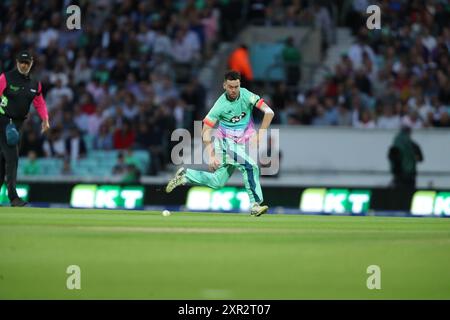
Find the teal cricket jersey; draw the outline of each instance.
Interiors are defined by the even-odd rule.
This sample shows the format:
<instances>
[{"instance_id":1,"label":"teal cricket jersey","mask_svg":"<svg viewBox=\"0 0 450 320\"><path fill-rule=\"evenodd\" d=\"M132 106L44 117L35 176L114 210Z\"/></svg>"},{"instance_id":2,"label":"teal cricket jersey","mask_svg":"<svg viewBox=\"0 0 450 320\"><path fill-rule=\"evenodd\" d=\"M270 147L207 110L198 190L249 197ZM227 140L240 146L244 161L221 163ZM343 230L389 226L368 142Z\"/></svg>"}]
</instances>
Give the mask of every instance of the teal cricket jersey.
<instances>
[{"instance_id":1,"label":"teal cricket jersey","mask_svg":"<svg viewBox=\"0 0 450 320\"><path fill-rule=\"evenodd\" d=\"M246 142L255 131L252 116L252 111L255 106L260 108L264 100L257 95L244 88L240 88L239 96L235 100L231 101L228 99L225 92L219 97L203 121L206 125L213 126L218 122L218 131L219 137L225 137L230 138L238 142Z\"/></svg>"}]
</instances>

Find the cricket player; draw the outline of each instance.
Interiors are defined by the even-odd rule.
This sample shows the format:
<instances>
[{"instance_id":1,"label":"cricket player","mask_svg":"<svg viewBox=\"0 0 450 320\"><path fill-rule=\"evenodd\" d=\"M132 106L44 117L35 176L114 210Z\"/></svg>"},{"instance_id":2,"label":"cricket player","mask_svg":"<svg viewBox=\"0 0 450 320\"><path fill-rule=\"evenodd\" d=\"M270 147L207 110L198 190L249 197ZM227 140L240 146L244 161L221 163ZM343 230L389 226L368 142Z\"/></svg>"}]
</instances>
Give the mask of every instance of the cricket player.
<instances>
[{"instance_id":1,"label":"cricket player","mask_svg":"<svg viewBox=\"0 0 450 320\"><path fill-rule=\"evenodd\" d=\"M259 169L255 160L247 154L245 147L251 138L255 137L256 132L253 125L252 112L254 107L265 113L259 131L256 136L257 142L263 137L273 118L274 112L259 96L240 86L241 75L235 71L229 71L225 74L223 86L225 92L220 96L203 121L203 128L202 135L209 159L209 168L214 173L202 171L180 168L166 186L166 192L169 193L178 186L188 184L206 186L216 189L221 188L231 176L236 168L242 172L245 187L251 201L251 215L258 216L267 212L268 206L262 205L263 196L259 179ZM213 148L212 138L212 130L218 124L216 137Z\"/></svg>"}]
</instances>

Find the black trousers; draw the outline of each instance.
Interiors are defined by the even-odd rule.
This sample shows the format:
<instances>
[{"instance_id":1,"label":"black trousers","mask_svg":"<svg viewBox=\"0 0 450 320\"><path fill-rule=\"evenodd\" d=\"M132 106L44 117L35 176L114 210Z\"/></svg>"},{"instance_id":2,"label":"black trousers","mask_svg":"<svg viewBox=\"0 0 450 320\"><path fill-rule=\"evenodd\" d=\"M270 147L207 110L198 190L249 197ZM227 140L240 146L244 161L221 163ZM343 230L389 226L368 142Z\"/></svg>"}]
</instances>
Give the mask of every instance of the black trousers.
<instances>
[{"instance_id":1,"label":"black trousers","mask_svg":"<svg viewBox=\"0 0 450 320\"><path fill-rule=\"evenodd\" d=\"M10 201L18 197L16 189L17 172L19 155L18 150L18 145L14 146L9 146L6 141L6 126L10 123L10 119L4 116L0 116L0 188L5 181L6 176L6 180L8 195ZM20 130L21 123L16 123L17 130Z\"/></svg>"}]
</instances>

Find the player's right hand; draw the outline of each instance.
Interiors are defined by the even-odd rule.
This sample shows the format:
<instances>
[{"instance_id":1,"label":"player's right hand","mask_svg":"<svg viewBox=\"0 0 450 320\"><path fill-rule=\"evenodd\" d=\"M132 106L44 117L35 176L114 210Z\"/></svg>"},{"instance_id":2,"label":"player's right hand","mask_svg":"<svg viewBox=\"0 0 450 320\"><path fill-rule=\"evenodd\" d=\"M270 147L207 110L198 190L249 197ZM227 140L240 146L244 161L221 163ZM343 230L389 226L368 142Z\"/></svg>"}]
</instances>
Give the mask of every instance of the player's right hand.
<instances>
[{"instance_id":1,"label":"player's right hand","mask_svg":"<svg viewBox=\"0 0 450 320\"><path fill-rule=\"evenodd\" d=\"M42 121L41 129L41 133L45 133L50 127L48 119L46 119Z\"/></svg>"},{"instance_id":2,"label":"player's right hand","mask_svg":"<svg viewBox=\"0 0 450 320\"><path fill-rule=\"evenodd\" d=\"M220 163L220 162L215 156L211 156L210 158L209 165L209 170L211 171L215 171L218 167L219 169Z\"/></svg>"}]
</instances>

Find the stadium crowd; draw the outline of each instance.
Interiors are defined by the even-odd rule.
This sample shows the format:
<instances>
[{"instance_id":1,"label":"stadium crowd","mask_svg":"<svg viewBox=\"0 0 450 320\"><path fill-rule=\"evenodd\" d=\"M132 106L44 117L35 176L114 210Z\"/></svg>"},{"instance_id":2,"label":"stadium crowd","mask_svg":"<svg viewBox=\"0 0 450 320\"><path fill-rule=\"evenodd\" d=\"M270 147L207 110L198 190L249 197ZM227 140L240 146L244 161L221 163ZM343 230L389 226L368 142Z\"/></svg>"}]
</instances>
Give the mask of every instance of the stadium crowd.
<instances>
[{"instance_id":1,"label":"stadium crowd","mask_svg":"<svg viewBox=\"0 0 450 320\"><path fill-rule=\"evenodd\" d=\"M321 84L304 92L289 91L284 82L278 84L272 96L272 105L282 110L277 120L279 123L324 126L336 125L363 128L388 128L397 129L405 125L414 129L428 127L450 127L450 28L448 24L450 17L450 4L446 1L378 1L382 14L382 30L368 30L365 23L368 16L365 12L368 5L373 4L363 0L353 0L344 22L354 30L356 41L347 52L343 52L340 61ZM281 17L288 15L289 10L280 15ZM318 10L329 10L325 5ZM286 21L283 17L280 21Z\"/></svg>"},{"instance_id":2,"label":"stadium crowd","mask_svg":"<svg viewBox=\"0 0 450 320\"><path fill-rule=\"evenodd\" d=\"M189 127L194 119L200 119L204 110L205 91L195 77L201 61L211 56L220 37L227 37L230 30L223 26L221 16L229 11L232 4L216 1L123 1L101 0L72 2L68 1L3 1L0 5L2 15L0 41L0 73L15 68L15 54L25 48L31 51L34 57L33 75L42 82L52 127L48 135L41 138L37 121L33 117L25 124L20 155L25 156L32 150L37 157L69 157L71 139L88 136L92 138L92 148L99 150L124 149L150 150L154 166L153 171L162 169L167 162L168 142L173 129L177 127ZM69 30L66 26L66 8L72 4L79 4L81 11L81 30ZM86 152L84 138L78 156L83 157Z\"/></svg>"},{"instance_id":3,"label":"stadium crowd","mask_svg":"<svg viewBox=\"0 0 450 320\"><path fill-rule=\"evenodd\" d=\"M90 147L96 150L126 149L145 150L151 153L152 167L146 174L155 174L169 162L171 132L177 127L190 128L193 120L201 120L205 113L205 90L196 77L203 61L211 58L220 42L233 40L242 24L251 21L257 24L294 26L310 22L321 28L325 37L323 51L331 44L332 15L330 2L292 1L247 1L244 10L238 0L172 1L101 0L78 2L82 15L82 29L67 30L65 9L71 1L12 1L0 2L2 17L0 28L0 73L15 67L15 54L25 47L34 54L33 74L42 82L51 120L51 133L41 138L37 119L32 118L25 124L20 155L27 156L31 150L35 157L67 157L70 153L71 140L88 136L92 138ZM358 40L343 57L323 83L306 91L288 90L285 82L279 83L270 94L270 103L276 113L275 123L298 125L336 125L363 128L398 128L403 124L416 128L427 127L450 127L450 30L448 24L450 8L446 1L381 1L382 29L372 31L354 26L365 26L367 0L346 1L337 1L339 10L348 1L350 6L343 23L353 28ZM85 146L78 149L81 158L86 152Z\"/></svg>"}]
</instances>

